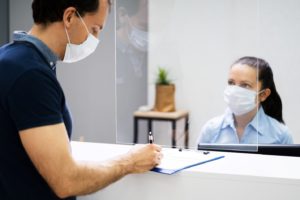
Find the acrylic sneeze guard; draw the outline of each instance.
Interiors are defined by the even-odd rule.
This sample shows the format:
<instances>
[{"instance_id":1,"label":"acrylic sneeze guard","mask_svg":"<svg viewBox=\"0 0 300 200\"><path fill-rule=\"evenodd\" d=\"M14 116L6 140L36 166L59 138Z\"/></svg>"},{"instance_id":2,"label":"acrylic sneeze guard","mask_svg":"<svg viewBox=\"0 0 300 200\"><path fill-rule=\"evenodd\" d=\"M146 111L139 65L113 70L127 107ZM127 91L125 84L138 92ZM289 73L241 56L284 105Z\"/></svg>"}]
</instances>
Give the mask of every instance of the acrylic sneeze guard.
<instances>
[{"instance_id":1,"label":"acrylic sneeze guard","mask_svg":"<svg viewBox=\"0 0 300 200\"><path fill-rule=\"evenodd\" d=\"M189 114L188 122L189 144L188 149L215 147L227 150L250 151L255 152L258 148L261 124L258 117L254 117L249 128L255 130L251 132L251 139L244 140L235 133L235 118L232 114L233 126L232 128L237 140L218 139L220 129L215 129L211 140L201 140L204 127L212 120L223 115L230 110L224 100L224 91L227 86L231 67L236 60L245 56L252 56L262 58L271 64L277 88L282 92L284 79L281 75L283 63L278 57L278 53L281 53L280 44L286 50L290 49L299 50L299 38L294 46L286 44L285 40L292 40L283 37L288 27L293 27L291 36L296 36L300 29L293 19L299 19L299 15L293 8L290 13L290 23L281 29L276 36L276 24L272 19L280 16L277 11L280 8L287 10L293 7L292 3L300 5L294 1L290 0L285 4L279 1L261 0L223 0L219 1L205 0L192 0L188 1L176 0L115 0L116 16L116 71L117 143L123 143L127 144L148 142L148 120L138 120L138 139L134 142L134 115L135 111L147 112L153 108L155 103L155 86L158 68L162 67L167 69L169 77L175 85L175 96L176 110L186 110ZM158 121L152 120L151 130L156 144L172 148L172 123L165 121ZM181 148L185 147L185 118L176 121L176 147ZM283 92L281 96L286 98L283 102L283 108L287 108L284 113L288 113L290 106L285 107L285 102L291 101L288 95ZM288 117L292 129L297 131L292 118ZM283 54L287 60L293 55ZM295 111L300 112L300 106L295 106ZM278 26L285 26L283 22L279 20ZM274 35L268 35L268 31L274 31ZM290 85L294 79L287 81ZM300 92L296 92L299 100ZM297 75L290 74L292 78Z\"/></svg>"}]
</instances>

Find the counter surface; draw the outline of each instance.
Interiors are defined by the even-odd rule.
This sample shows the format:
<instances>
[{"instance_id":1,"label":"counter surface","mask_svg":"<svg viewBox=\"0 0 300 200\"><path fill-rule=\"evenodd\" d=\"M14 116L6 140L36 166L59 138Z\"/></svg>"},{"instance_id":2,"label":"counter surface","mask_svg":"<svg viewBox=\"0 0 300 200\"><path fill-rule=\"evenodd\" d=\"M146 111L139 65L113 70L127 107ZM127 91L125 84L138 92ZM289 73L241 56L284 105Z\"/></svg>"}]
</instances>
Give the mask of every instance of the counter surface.
<instances>
[{"instance_id":1,"label":"counter surface","mask_svg":"<svg viewBox=\"0 0 300 200\"><path fill-rule=\"evenodd\" d=\"M206 199L241 199L283 199L300 199L300 158L296 157L262 155L256 154L217 152L210 151L211 153L225 156L225 158L186 169L174 175L167 175L150 172L143 174L136 174L128 176L101 191L89 196L79 197L79 199L115 199L119 198L128 199L183 199L199 199L200 195ZM99 161L105 160L128 152L134 146L128 145L107 144L76 142L71 142L73 155L76 160ZM189 151L180 152L174 148L179 154L189 154Z\"/></svg>"}]
</instances>

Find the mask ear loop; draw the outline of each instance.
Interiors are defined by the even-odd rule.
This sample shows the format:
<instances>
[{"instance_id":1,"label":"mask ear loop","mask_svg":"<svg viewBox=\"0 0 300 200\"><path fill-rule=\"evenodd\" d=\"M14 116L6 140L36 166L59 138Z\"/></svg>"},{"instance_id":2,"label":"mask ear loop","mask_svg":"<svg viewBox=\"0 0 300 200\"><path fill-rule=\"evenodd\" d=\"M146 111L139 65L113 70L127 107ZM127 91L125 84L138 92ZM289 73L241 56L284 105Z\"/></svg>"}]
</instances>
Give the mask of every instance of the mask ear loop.
<instances>
[{"instance_id":1,"label":"mask ear loop","mask_svg":"<svg viewBox=\"0 0 300 200\"><path fill-rule=\"evenodd\" d=\"M65 25L64 26L64 27L66 34L68 42L66 45L68 45L66 46L70 48L71 44L69 36ZM68 53L69 54L64 56L70 57L71 52L68 52ZM64 51L67 51L67 47L66 50Z\"/></svg>"},{"instance_id":2,"label":"mask ear loop","mask_svg":"<svg viewBox=\"0 0 300 200\"><path fill-rule=\"evenodd\" d=\"M258 97L259 99L259 97L262 93L266 91L266 89L263 89L257 93ZM266 97L264 100L259 103L261 103L267 99Z\"/></svg>"},{"instance_id":3,"label":"mask ear loop","mask_svg":"<svg viewBox=\"0 0 300 200\"><path fill-rule=\"evenodd\" d=\"M259 95L264 92L265 92L266 89L264 89L260 91L256 94Z\"/></svg>"},{"instance_id":4,"label":"mask ear loop","mask_svg":"<svg viewBox=\"0 0 300 200\"><path fill-rule=\"evenodd\" d=\"M84 21L78 11L76 11L76 12L84 26L88 34L90 34L90 33Z\"/></svg>"},{"instance_id":5,"label":"mask ear loop","mask_svg":"<svg viewBox=\"0 0 300 200\"><path fill-rule=\"evenodd\" d=\"M69 36L65 26L64 27L66 34L68 42L68 44L71 44Z\"/></svg>"}]
</instances>

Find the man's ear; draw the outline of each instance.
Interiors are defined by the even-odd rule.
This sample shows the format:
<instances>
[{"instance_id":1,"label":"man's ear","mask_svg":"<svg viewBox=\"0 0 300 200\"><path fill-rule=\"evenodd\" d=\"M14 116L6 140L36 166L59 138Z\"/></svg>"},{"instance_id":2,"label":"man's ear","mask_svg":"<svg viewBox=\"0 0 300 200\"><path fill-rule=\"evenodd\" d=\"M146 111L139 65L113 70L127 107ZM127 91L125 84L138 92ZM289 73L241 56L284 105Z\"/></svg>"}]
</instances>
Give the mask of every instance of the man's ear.
<instances>
[{"instance_id":1,"label":"man's ear","mask_svg":"<svg viewBox=\"0 0 300 200\"><path fill-rule=\"evenodd\" d=\"M268 88L267 88L260 94L259 99L260 97L260 102L264 102L270 95L271 94L271 90Z\"/></svg>"},{"instance_id":2,"label":"man's ear","mask_svg":"<svg viewBox=\"0 0 300 200\"><path fill-rule=\"evenodd\" d=\"M64 11L63 16L63 22L65 26L67 29L71 27L70 26L72 25L72 22L73 24L76 17L77 17L76 10L74 7L69 7Z\"/></svg>"}]
</instances>

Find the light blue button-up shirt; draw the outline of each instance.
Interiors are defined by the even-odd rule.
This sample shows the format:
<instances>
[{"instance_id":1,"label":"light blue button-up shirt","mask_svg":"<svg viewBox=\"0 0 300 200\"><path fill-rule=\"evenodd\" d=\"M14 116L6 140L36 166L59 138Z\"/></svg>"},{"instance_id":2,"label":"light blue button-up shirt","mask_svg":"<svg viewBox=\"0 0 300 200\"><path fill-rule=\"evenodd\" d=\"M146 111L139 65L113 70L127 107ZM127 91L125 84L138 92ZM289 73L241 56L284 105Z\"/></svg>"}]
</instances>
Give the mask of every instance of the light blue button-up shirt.
<instances>
[{"instance_id":1,"label":"light blue button-up shirt","mask_svg":"<svg viewBox=\"0 0 300 200\"><path fill-rule=\"evenodd\" d=\"M228 144L292 144L293 140L291 136L287 127L283 124L279 122L275 119L266 115L262 107L261 106L256 115L250 123L246 127L243 135L241 139L239 140L234 124L234 120L232 112L228 108L225 112L224 115L214 118L207 122L202 129L196 144L205 143Z\"/></svg>"}]
</instances>

